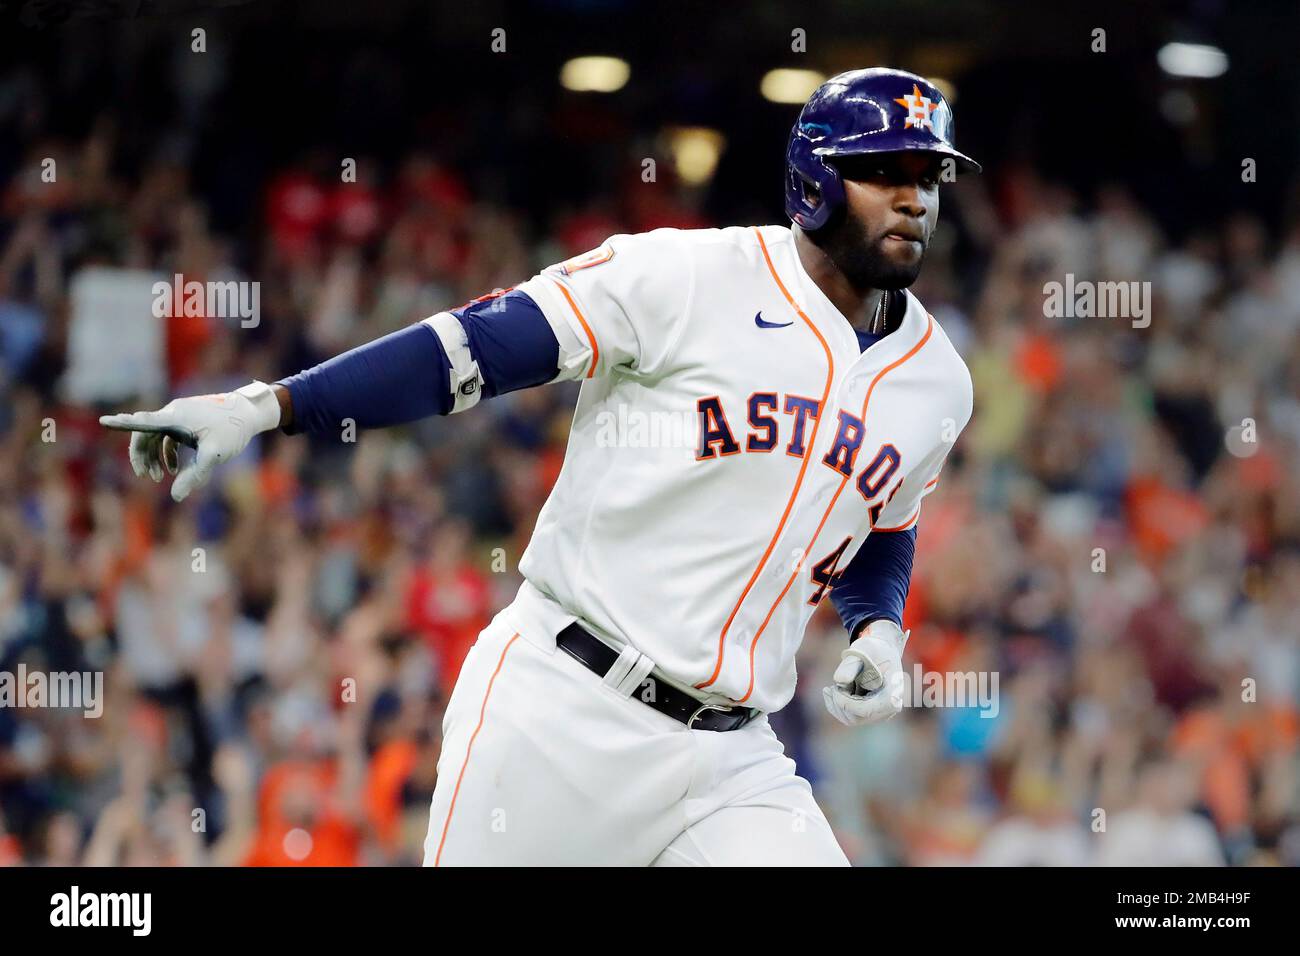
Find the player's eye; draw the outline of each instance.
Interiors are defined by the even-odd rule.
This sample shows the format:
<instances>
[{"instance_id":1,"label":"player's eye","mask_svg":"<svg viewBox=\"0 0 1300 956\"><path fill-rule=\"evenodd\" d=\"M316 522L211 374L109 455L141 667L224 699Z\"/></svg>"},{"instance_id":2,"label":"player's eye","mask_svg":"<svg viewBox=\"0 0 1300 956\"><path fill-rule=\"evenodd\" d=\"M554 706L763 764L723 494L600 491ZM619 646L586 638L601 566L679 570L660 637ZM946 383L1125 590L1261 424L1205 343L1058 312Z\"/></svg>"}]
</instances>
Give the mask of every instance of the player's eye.
<instances>
[{"instance_id":1,"label":"player's eye","mask_svg":"<svg viewBox=\"0 0 1300 956\"><path fill-rule=\"evenodd\" d=\"M863 156L841 158L836 163L843 179L859 182L890 186L902 186L915 184L926 190L935 189L940 181L941 167L938 163L929 165L919 173L913 168L891 159Z\"/></svg>"},{"instance_id":2,"label":"player's eye","mask_svg":"<svg viewBox=\"0 0 1300 956\"><path fill-rule=\"evenodd\" d=\"M855 158L840 161L839 166L841 174L845 179L862 182L890 180L891 176L891 170L886 164L876 160Z\"/></svg>"}]
</instances>

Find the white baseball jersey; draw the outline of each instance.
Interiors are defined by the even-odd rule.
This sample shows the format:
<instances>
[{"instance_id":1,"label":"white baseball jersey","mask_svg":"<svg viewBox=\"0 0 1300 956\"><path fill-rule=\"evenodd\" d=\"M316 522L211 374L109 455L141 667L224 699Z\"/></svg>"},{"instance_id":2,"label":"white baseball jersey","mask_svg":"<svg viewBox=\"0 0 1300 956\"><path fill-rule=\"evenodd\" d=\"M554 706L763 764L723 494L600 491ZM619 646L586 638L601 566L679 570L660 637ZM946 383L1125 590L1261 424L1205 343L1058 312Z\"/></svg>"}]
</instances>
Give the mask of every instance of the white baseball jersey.
<instances>
[{"instance_id":1,"label":"white baseball jersey","mask_svg":"<svg viewBox=\"0 0 1300 956\"><path fill-rule=\"evenodd\" d=\"M525 579L596 633L651 657L669 678L768 712L782 708L795 693L795 652L816 607L872 530L904 530L917 522L922 499L934 486L949 449L972 413L972 384L967 368L938 324L909 292L902 326L863 352L852 326L805 273L787 227L765 226L615 236L594 251L549 269L519 286L542 309L560 344L560 379L583 380L563 466L521 562Z\"/></svg>"}]
</instances>

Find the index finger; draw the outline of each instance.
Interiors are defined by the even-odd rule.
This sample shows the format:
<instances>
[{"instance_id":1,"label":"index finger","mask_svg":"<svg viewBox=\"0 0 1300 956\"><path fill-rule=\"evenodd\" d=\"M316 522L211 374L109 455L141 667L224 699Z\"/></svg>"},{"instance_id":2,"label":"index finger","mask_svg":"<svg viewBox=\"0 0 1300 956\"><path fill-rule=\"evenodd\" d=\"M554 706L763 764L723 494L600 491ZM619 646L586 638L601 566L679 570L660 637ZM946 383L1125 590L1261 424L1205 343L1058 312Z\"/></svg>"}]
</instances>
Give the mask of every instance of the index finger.
<instances>
[{"instance_id":1,"label":"index finger","mask_svg":"<svg viewBox=\"0 0 1300 956\"><path fill-rule=\"evenodd\" d=\"M171 417L159 412L138 412L101 416L98 423L109 429L122 431L163 434L177 442L192 448L197 448L198 438L191 430L174 424Z\"/></svg>"},{"instance_id":2,"label":"index finger","mask_svg":"<svg viewBox=\"0 0 1300 956\"><path fill-rule=\"evenodd\" d=\"M157 431L163 426L169 423L169 419L159 411L142 411L133 413L123 413L99 416L99 423L103 426L114 430L135 431Z\"/></svg>"}]
</instances>

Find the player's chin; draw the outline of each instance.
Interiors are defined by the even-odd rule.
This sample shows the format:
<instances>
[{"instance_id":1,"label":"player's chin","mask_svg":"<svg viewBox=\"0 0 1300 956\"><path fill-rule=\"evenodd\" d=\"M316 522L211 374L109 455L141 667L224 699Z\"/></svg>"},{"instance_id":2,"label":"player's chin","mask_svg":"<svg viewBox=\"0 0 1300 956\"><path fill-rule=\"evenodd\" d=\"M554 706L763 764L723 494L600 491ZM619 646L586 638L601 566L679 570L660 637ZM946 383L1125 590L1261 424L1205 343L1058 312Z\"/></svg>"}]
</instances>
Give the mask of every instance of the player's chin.
<instances>
[{"instance_id":1,"label":"player's chin","mask_svg":"<svg viewBox=\"0 0 1300 956\"><path fill-rule=\"evenodd\" d=\"M924 255L923 251L917 253L914 259L910 261L894 261L887 256L882 263L886 268L881 269L878 281L874 284L875 288L892 291L902 290L912 285L919 276Z\"/></svg>"},{"instance_id":2,"label":"player's chin","mask_svg":"<svg viewBox=\"0 0 1300 956\"><path fill-rule=\"evenodd\" d=\"M881 271L896 279L906 279L905 284L910 284L918 275L925 255L926 247L922 241L911 241L886 235L877 241L876 254Z\"/></svg>"}]
</instances>

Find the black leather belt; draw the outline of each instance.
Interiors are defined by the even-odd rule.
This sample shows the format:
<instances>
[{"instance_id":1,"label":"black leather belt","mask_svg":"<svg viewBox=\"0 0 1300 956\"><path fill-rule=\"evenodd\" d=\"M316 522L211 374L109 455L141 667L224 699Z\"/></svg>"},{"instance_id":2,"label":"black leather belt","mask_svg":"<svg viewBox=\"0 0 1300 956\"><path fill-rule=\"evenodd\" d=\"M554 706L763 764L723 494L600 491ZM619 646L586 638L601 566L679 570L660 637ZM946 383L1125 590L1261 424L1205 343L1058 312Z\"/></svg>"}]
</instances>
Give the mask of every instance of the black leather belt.
<instances>
[{"instance_id":1,"label":"black leather belt","mask_svg":"<svg viewBox=\"0 0 1300 956\"><path fill-rule=\"evenodd\" d=\"M703 703L695 697L661 681L656 681L653 695L634 693L632 696L654 709L684 723L688 728L719 732L738 730L760 713L756 709ZM602 678L608 673L619 657L619 653L575 623L565 628L556 637L557 646Z\"/></svg>"}]
</instances>

